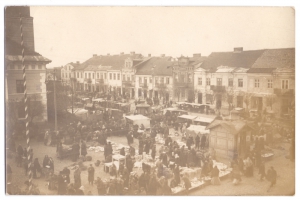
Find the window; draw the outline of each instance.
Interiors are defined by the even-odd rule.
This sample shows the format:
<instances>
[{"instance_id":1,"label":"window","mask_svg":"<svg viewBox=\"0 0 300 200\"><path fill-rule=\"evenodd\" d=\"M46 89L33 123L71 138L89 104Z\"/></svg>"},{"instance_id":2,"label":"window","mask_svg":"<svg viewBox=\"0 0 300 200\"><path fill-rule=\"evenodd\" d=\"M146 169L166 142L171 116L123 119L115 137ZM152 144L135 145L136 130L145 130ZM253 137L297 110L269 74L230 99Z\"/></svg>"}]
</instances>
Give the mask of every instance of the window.
<instances>
[{"instance_id":1,"label":"window","mask_svg":"<svg viewBox=\"0 0 300 200\"><path fill-rule=\"evenodd\" d=\"M118 72L117 77L117 79L120 80L120 74Z\"/></svg>"},{"instance_id":2,"label":"window","mask_svg":"<svg viewBox=\"0 0 300 200\"><path fill-rule=\"evenodd\" d=\"M35 65L31 65L31 69L35 69Z\"/></svg>"},{"instance_id":3,"label":"window","mask_svg":"<svg viewBox=\"0 0 300 200\"><path fill-rule=\"evenodd\" d=\"M134 75L131 75L131 81L134 81Z\"/></svg>"},{"instance_id":4,"label":"window","mask_svg":"<svg viewBox=\"0 0 300 200\"><path fill-rule=\"evenodd\" d=\"M170 82L170 80L168 76L166 79L166 84L169 84Z\"/></svg>"},{"instance_id":5,"label":"window","mask_svg":"<svg viewBox=\"0 0 300 200\"><path fill-rule=\"evenodd\" d=\"M229 87L233 87L233 78L229 78L228 81L228 85Z\"/></svg>"},{"instance_id":6,"label":"window","mask_svg":"<svg viewBox=\"0 0 300 200\"><path fill-rule=\"evenodd\" d=\"M130 81L130 75L127 75L127 81Z\"/></svg>"},{"instance_id":7,"label":"window","mask_svg":"<svg viewBox=\"0 0 300 200\"><path fill-rule=\"evenodd\" d=\"M38 69L42 69L42 65L38 65Z\"/></svg>"},{"instance_id":8,"label":"window","mask_svg":"<svg viewBox=\"0 0 300 200\"><path fill-rule=\"evenodd\" d=\"M108 74L104 73L104 79L107 79L107 75Z\"/></svg>"},{"instance_id":9,"label":"window","mask_svg":"<svg viewBox=\"0 0 300 200\"><path fill-rule=\"evenodd\" d=\"M150 77L149 79L149 83L152 83L152 78Z\"/></svg>"},{"instance_id":10,"label":"window","mask_svg":"<svg viewBox=\"0 0 300 200\"><path fill-rule=\"evenodd\" d=\"M21 70L22 68L22 66L20 65L18 65L18 69Z\"/></svg>"},{"instance_id":11,"label":"window","mask_svg":"<svg viewBox=\"0 0 300 200\"><path fill-rule=\"evenodd\" d=\"M184 84L185 80L185 76L182 74L181 73L179 82L183 82Z\"/></svg>"},{"instance_id":12,"label":"window","mask_svg":"<svg viewBox=\"0 0 300 200\"><path fill-rule=\"evenodd\" d=\"M202 78L198 78L198 85L202 85Z\"/></svg>"},{"instance_id":13,"label":"window","mask_svg":"<svg viewBox=\"0 0 300 200\"><path fill-rule=\"evenodd\" d=\"M268 88L273 88L273 83L272 79L268 79Z\"/></svg>"},{"instance_id":14,"label":"window","mask_svg":"<svg viewBox=\"0 0 300 200\"><path fill-rule=\"evenodd\" d=\"M81 72L81 78L83 78L83 72Z\"/></svg>"},{"instance_id":15,"label":"window","mask_svg":"<svg viewBox=\"0 0 300 200\"><path fill-rule=\"evenodd\" d=\"M92 75L93 79L95 79L94 72Z\"/></svg>"},{"instance_id":16,"label":"window","mask_svg":"<svg viewBox=\"0 0 300 200\"><path fill-rule=\"evenodd\" d=\"M29 69L29 66L27 65L24 66L26 67L24 68Z\"/></svg>"},{"instance_id":17,"label":"window","mask_svg":"<svg viewBox=\"0 0 300 200\"><path fill-rule=\"evenodd\" d=\"M25 118L25 106L24 102L18 102L18 107L17 105L18 109L17 107L18 114L18 118Z\"/></svg>"},{"instance_id":18,"label":"window","mask_svg":"<svg viewBox=\"0 0 300 200\"><path fill-rule=\"evenodd\" d=\"M79 72L77 72L77 78L79 78Z\"/></svg>"},{"instance_id":19,"label":"window","mask_svg":"<svg viewBox=\"0 0 300 200\"><path fill-rule=\"evenodd\" d=\"M255 86L254 84L255 88L259 88L259 79L255 79Z\"/></svg>"},{"instance_id":20,"label":"window","mask_svg":"<svg viewBox=\"0 0 300 200\"><path fill-rule=\"evenodd\" d=\"M123 75L123 81L125 81L126 80L125 75L124 73Z\"/></svg>"},{"instance_id":21,"label":"window","mask_svg":"<svg viewBox=\"0 0 300 200\"><path fill-rule=\"evenodd\" d=\"M160 83L163 84L164 82L164 77L161 77Z\"/></svg>"},{"instance_id":22,"label":"window","mask_svg":"<svg viewBox=\"0 0 300 200\"><path fill-rule=\"evenodd\" d=\"M288 80L282 80L282 89L289 89L288 85L289 87L289 83Z\"/></svg>"},{"instance_id":23,"label":"window","mask_svg":"<svg viewBox=\"0 0 300 200\"><path fill-rule=\"evenodd\" d=\"M139 77L139 83L142 83L142 77Z\"/></svg>"},{"instance_id":24,"label":"window","mask_svg":"<svg viewBox=\"0 0 300 200\"><path fill-rule=\"evenodd\" d=\"M238 79L238 87L243 87L243 79Z\"/></svg>"},{"instance_id":25,"label":"window","mask_svg":"<svg viewBox=\"0 0 300 200\"><path fill-rule=\"evenodd\" d=\"M112 73L109 73L110 79L111 81L112 79Z\"/></svg>"},{"instance_id":26,"label":"window","mask_svg":"<svg viewBox=\"0 0 300 200\"><path fill-rule=\"evenodd\" d=\"M206 85L210 86L210 78L206 78Z\"/></svg>"},{"instance_id":27,"label":"window","mask_svg":"<svg viewBox=\"0 0 300 200\"><path fill-rule=\"evenodd\" d=\"M192 75L190 73L188 77L189 78L189 82L190 84L193 80L192 79Z\"/></svg>"},{"instance_id":28,"label":"window","mask_svg":"<svg viewBox=\"0 0 300 200\"><path fill-rule=\"evenodd\" d=\"M158 81L158 77L155 77L155 82L157 85Z\"/></svg>"},{"instance_id":29,"label":"window","mask_svg":"<svg viewBox=\"0 0 300 200\"><path fill-rule=\"evenodd\" d=\"M62 73L62 78L64 78L64 73Z\"/></svg>"},{"instance_id":30,"label":"window","mask_svg":"<svg viewBox=\"0 0 300 200\"><path fill-rule=\"evenodd\" d=\"M24 81L22 80L16 80L16 92L19 93L24 93Z\"/></svg>"},{"instance_id":31,"label":"window","mask_svg":"<svg viewBox=\"0 0 300 200\"><path fill-rule=\"evenodd\" d=\"M103 73L100 73L100 79L103 79Z\"/></svg>"},{"instance_id":32,"label":"window","mask_svg":"<svg viewBox=\"0 0 300 200\"><path fill-rule=\"evenodd\" d=\"M222 86L222 78L217 78L217 86Z\"/></svg>"},{"instance_id":33,"label":"window","mask_svg":"<svg viewBox=\"0 0 300 200\"><path fill-rule=\"evenodd\" d=\"M147 77L144 77L144 83L147 84Z\"/></svg>"},{"instance_id":34,"label":"window","mask_svg":"<svg viewBox=\"0 0 300 200\"><path fill-rule=\"evenodd\" d=\"M116 73L113 74L113 79L116 80Z\"/></svg>"},{"instance_id":35,"label":"window","mask_svg":"<svg viewBox=\"0 0 300 200\"><path fill-rule=\"evenodd\" d=\"M85 77L87 80L87 73L85 73Z\"/></svg>"}]
</instances>

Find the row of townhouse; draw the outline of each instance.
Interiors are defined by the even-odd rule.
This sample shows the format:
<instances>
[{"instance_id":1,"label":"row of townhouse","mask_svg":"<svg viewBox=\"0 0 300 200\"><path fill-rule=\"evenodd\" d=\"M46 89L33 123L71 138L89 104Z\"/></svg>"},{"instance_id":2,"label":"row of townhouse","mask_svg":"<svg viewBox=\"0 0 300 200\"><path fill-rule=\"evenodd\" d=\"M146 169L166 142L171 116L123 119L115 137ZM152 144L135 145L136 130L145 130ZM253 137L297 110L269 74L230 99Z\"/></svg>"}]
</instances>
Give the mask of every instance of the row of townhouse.
<instances>
[{"instance_id":1,"label":"row of townhouse","mask_svg":"<svg viewBox=\"0 0 300 200\"><path fill-rule=\"evenodd\" d=\"M279 49L271 49L247 51L243 51L243 48L235 48L233 52L215 52L209 55L207 59L196 69L194 74L195 84L195 90L197 94L195 99L197 103L209 104L213 103L217 106L230 107L228 106L247 108L250 110L264 111L262 110L271 110L279 114L286 114L294 112L295 100L295 48Z\"/></svg>"},{"instance_id":2,"label":"row of townhouse","mask_svg":"<svg viewBox=\"0 0 300 200\"><path fill-rule=\"evenodd\" d=\"M71 75L63 80L72 82L76 86L76 90L95 91L115 91L120 94L126 94L133 98L163 98L166 100L195 102L201 104L214 104L217 108L238 107L242 107L254 110L272 110L275 112L283 114L287 113L294 108L295 68L295 48L279 49L268 49L244 51L242 47L239 47L230 52L213 52L207 57L201 56L201 54L195 54L191 57L186 57L182 56L176 59L163 54L159 56L150 56L144 57L140 54L131 53L127 54L122 53L118 55L96 55L81 64L75 63L70 63L66 65L66 69L61 71L61 78L66 77L62 74L71 70Z\"/></svg>"}]
</instances>

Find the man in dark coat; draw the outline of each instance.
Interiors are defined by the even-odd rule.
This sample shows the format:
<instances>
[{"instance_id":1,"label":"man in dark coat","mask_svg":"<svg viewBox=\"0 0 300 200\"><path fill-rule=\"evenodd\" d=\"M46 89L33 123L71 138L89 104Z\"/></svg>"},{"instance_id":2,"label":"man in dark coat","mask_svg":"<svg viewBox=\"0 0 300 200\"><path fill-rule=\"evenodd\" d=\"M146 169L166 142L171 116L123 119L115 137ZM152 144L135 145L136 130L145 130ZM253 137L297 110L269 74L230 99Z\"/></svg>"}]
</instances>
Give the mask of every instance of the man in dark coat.
<instances>
[{"instance_id":1,"label":"man in dark coat","mask_svg":"<svg viewBox=\"0 0 300 200\"><path fill-rule=\"evenodd\" d=\"M148 189L147 194L150 195L156 195L158 183L156 179L155 175L152 174L152 175L149 181Z\"/></svg>"},{"instance_id":2,"label":"man in dark coat","mask_svg":"<svg viewBox=\"0 0 300 200\"><path fill-rule=\"evenodd\" d=\"M206 140L206 136L204 134L201 139L201 149L205 149Z\"/></svg>"},{"instance_id":3,"label":"man in dark coat","mask_svg":"<svg viewBox=\"0 0 300 200\"><path fill-rule=\"evenodd\" d=\"M85 157L87 154L87 147L85 143L85 142L82 141L81 146L81 155Z\"/></svg>"},{"instance_id":4,"label":"man in dark coat","mask_svg":"<svg viewBox=\"0 0 300 200\"><path fill-rule=\"evenodd\" d=\"M151 156L154 161L156 154L156 145L154 144L151 151Z\"/></svg>"},{"instance_id":5,"label":"man in dark coat","mask_svg":"<svg viewBox=\"0 0 300 200\"><path fill-rule=\"evenodd\" d=\"M263 180L266 176L265 170L265 166L264 162L261 162L260 166L259 167L259 173L261 176L260 175L260 180L263 181Z\"/></svg>"},{"instance_id":6,"label":"man in dark coat","mask_svg":"<svg viewBox=\"0 0 300 200\"><path fill-rule=\"evenodd\" d=\"M269 189L266 191L269 192L272 187L276 184L277 177L277 173L275 169L272 167L268 170L267 175L267 177L271 184L270 185Z\"/></svg>"},{"instance_id":7,"label":"man in dark coat","mask_svg":"<svg viewBox=\"0 0 300 200\"><path fill-rule=\"evenodd\" d=\"M195 139L195 148L199 150L200 146L200 138L198 134L197 135Z\"/></svg>"},{"instance_id":8,"label":"man in dark coat","mask_svg":"<svg viewBox=\"0 0 300 200\"><path fill-rule=\"evenodd\" d=\"M129 173L132 172L133 166L133 162L130 156L127 156L126 159L126 168L127 168Z\"/></svg>"},{"instance_id":9,"label":"man in dark coat","mask_svg":"<svg viewBox=\"0 0 300 200\"><path fill-rule=\"evenodd\" d=\"M67 178L65 178L67 183L69 184L70 182L70 171L66 166L63 170L63 175Z\"/></svg>"},{"instance_id":10,"label":"man in dark coat","mask_svg":"<svg viewBox=\"0 0 300 200\"><path fill-rule=\"evenodd\" d=\"M125 148L123 146L120 151L120 155L126 156L125 155Z\"/></svg>"},{"instance_id":11,"label":"man in dark coat","mask_svg":"<svg viewBox=\"0 0 300 200\"><path fill-rule=\"evenodd\" d=\"M88 169L88 181L90 185L93 185L94 180L94 176L95 170L93 166L92 165L91 163L90 166Z\"/></svg>"},{"instance_id":12,"label":"man in dark coat","mask_svg":"<svg viewBox=\"0 0 300 200\"><path fill-rule=\"evenodd\" d=\"M102 178L97 177L97 185L98 195L105 195L106 194L106 190L104 182L100 179Z\"/></svg>"}]
</instances>

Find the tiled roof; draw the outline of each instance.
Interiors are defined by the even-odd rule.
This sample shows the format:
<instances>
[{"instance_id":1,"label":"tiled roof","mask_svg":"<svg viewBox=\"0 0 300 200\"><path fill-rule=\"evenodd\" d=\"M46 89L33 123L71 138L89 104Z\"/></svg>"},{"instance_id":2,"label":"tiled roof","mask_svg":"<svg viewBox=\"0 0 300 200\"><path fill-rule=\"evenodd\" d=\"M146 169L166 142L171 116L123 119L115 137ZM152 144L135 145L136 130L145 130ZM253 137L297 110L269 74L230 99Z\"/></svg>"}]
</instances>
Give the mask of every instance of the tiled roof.
<instances>
[{"instance_id":1,"label":"tiled roof","mask_svg":"<svg viewBox=\"0 0 300 200\"><path fill-rule=\"evenodd\" d=\"M250 50L252 51L232 52L214 52L209 55L207 59L202 62L201 68L203 68L209 71L210 72L215 72L219 66L226 66L236 68L242 67L243 68L251 68L252 66L259 57L263 54L265 50Z\"/></svg>"},{"instance_id":2,"label":"tiled roof","mask_svg":"<svg viewBox=\"0 0 300 200\"><path fill-rule=\"evenodd\" d=\"M86 71L104 71L109 70L113 67L109 66L95 66L91 65L85 68Z\"/></svg>"},{"instance_id":3,"label":"tiled roof","mask_svg":"<svg viewBox=\"0 0 300 200\"><path fill-rule=\"evenodd\" d=\"M102 56L104 55L95 56L89 59L80 65L80 68L84 68L91 66L111 66L111 69L114 70L121 70L125 63L125 61L128 57L129 58L133 59L136 63L137 59L141 59L142 62L142 55L140 54L133 54L135 55L128 54L124 54L122 55L112 55Z\"/></svg>"},{"instance_id":4,"label":"tiled roof","mask_svg":"<svg viewBox=\"0 0 300 200\"><path fill-rule=\"evenodd\" d=\"M263 54L256 60L252 67L253 68L284 68L288 67L295 68L295 48L284 48L282 49L269 49L265 50Z\"/></svg>"},{"instance_id":5,"label":"tiled roof","mask_svg":"<svg viewBox=\"0 0 300 200\"><path fill-rule=\"evenodd\" d=\"M249 73L271 73L277 68L251 68L246 72Z\"/></svg>"},{"instance_id":6,"label":"tiled roof","mask_svg":"<svg viewBox=\"0 0 300 200\"><path fill-rule=\"evenodd\" d=\"M78 68L80 69L80 63L75 62L77 63L70 62L72 63L67 63L73 66L75 70Z\"/></svg>"},{"instance_id":7,"label":"tiled roof","mask_svg":"<svg viewBox=\"0 0 300 200\"><path fill-rule=\"evenodd\" d=\"M172 64L171 57L151 57L146 61L142 63L137 66L137 70L136 75L151 75L153 74L159 76L172 76ZM154 70L152 70L152 67L155 66Z\"/></svg>"}]
</instances>

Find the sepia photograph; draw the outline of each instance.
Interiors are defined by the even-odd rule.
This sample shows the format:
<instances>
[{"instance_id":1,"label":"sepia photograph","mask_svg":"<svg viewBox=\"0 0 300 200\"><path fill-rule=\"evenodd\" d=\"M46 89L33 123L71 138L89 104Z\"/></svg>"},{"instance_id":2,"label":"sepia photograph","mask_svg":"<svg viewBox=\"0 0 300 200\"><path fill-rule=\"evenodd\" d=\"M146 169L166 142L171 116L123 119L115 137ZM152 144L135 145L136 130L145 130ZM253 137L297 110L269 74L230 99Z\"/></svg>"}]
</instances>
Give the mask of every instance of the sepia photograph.
<instances>
[{"instance_id":1,"label":"sepia photograph","mask_svg":"<svg viewBox=\"0 0 300 200\"><path fill-rule=\"evenodd\" d=\"M5 184L5 195L69 195L120 196L295 196L295 13L295 7L215 7L193 6L27 6L8 5L4 7L4 102Z\"/></svg>"}]
</instances>

